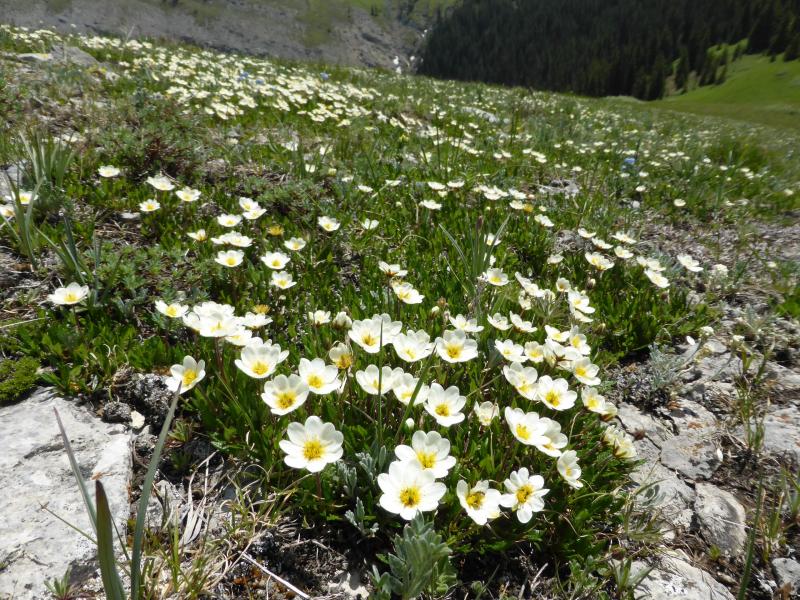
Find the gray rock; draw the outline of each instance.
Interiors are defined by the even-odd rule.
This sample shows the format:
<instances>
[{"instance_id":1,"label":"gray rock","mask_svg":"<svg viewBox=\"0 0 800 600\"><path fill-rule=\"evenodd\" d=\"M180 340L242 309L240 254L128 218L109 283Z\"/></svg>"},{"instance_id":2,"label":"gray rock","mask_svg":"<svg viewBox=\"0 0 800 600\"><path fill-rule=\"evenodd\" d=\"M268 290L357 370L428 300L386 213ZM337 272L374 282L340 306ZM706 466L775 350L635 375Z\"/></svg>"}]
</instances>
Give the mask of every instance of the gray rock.
<instances>
[{"instance_id":1,"label":"gray rock","mask_svg":"<svg viewBox=\"0 0 800 600\"><path fill-rule=\"evenodd\" d=\"M147 525L150 529L159 530L169 522L179 522L182 512L184 503L184 499L174 486L165 479L156 483L148 501L148 506L146 516L146 521ZM137 507L133 505L132 510L135 511Z\"/></svg>"},{"instance_id":2,"label":"gray rock","mask_svg":"<svg viewBox=\"0 0 800 600\"><path fill-rule=\"evenodd\" d=\"M672 433L664 423L634 406L621 401L618 405L618 413L617 417L625 430L632 434L639 432L643 432L647 438L657 446L660 446L663 441L673 436Z\"/></svg>"},{"instance_id":3,"label":"gray rock","mask_svg":"<svg viewBox=\"0 0 800 600\"><path fill-rule=\"evenodd\" d=\"M713 429L717 427L717 420L714 414L695 401L684 398L678 398L671 406L669 414L670 418L676 426L676 430L681 434L688 433L697 433L709 429Z\"/></svg>"},{"instance_id":4,"label":"gray rock","mask_svg":"<svg viewBox=\"0 0 800 600\"><path fill-rule=\"evenodd\" d=\"M116 389L120 398L134 407L147 417L149 422L153 425L156 431L160 430L169 408L173 395L167 388L163 378L154 374L147 374L133 373L125 376L127 379L117 384Z\"/></svg>"},{"instance_id":5,"label":"gray rock","mask_svg":"<svg viewBox=\"0 0 800 600\"><path fill-rule=\"evenodd\" d=\"M694 480L710 478L721 463L721 458L717 447L708 435L690 433L677 436L662 443L661 462L665 467L676 471L685 477Z\"/></svg>"},{"instance_id":6,"label":"gray rock","mask_svg":"<svg viewBox=\"0 0 800 600\"><path fill-rule=\"evenodd\" d=\"M123 426L102 423L92 412L71 401L55 396L50 390L40 390L19 404L0 408L0 437L3 441L3 451L0 455L0 507L0 562L7 565L0 573L0 597L10 596L18 600L46 598L45 578L63 575L68 567L85 576L95 571L95 548L87 539L53 515L48 510L83 531L91 531L91 525L63 446L53 409L58 410L91 493L94 488L94 480L102 481L118 528L124 533L128 516L128 488L132 471L130 436Z\"/></svg>"},{"instance_id":7,"label":"gray rock","mask_svg":"<svg viewBox=\"0 0 800 600\"><path fill-rule=\"evenodd\" d=\"M800 594L800 562L787 558L777 558L772 561L772 565L779 588L788 588L789 593Z\"/></svg>"},{"instance_id":8,"label":"gray rock","mask_svg":"<svg viewBox=\"0 0 800 600\"><path fill-rule=\"evenodd\" d=\"M131 409L129 405L121 402L113 401L108 403L104 406L103 413L103 420L109 423L128 423L131 419Z\"/></svg>"},{"instance_id":9,"label":"gray rock","mask_svg":"<svg viewBox=\"0 0 800 600\"><path fill-rule=\"evenodd\" d=\"M695 487L696 499L694 506L700 530L707 543L715 545L727 556L736 556L743 550L747 539L746 520L745 509L733 495L729 492L707 483L698 483Z\"/></svg>"},{"instance_id":10,"label":"gray rock","mask_svg":"<svg viewBox=\"0 0 800 600\"><path fill-rule=\"evenodd\" d=\"M12 55L19 61L36 64L59 63L69 63L78 65L84 67L91 67L99 64L95 58L81 49L74 46L64 45L60 45L52 49L50 53L23 53Z\"/></svg>"},{"instance_id":11,"label":"gray rock","mask_svg":"<svg viewBox=\"0 0 800 600\"><path fill-rule=\"evenodd\" d=\"M796 464L800 464L800 411L793 407L788 407L768 413L764 419L764 432L763 449L773 454L793 460Z\"/></svg>"},{"instance_id":12,"label":"gray rock","mask_svg":"<svg viewBox=\"0 0 800 600\"><path fill-rule=\"evenodd\" d=\"M666 522L672 527L687 530L689 529L694 515L693 506L695 502L695 491L685 483L682 479L666 468L656 462L639 466L631 475L631 479L640 485L649 487L639 493L638 497L640 501L649 503L652 508L658 509Z\"/></svg>"},{"instance_id":13,"label":"gray rock","mask_svg":"<svg viewBox=\"0 0 800 600\"><path fill-rule=\"evenodd\" d=\"M654 568L642 582L635 592L635 599L650 600L734 600L734 597L726 587L717 581L708 573L691 565L683 553L679 553L674 555L662 556L651 564ZM646 563L635 561L632 568L632 573L636 573L647 567Z\"/></svg>"}]
</instances>

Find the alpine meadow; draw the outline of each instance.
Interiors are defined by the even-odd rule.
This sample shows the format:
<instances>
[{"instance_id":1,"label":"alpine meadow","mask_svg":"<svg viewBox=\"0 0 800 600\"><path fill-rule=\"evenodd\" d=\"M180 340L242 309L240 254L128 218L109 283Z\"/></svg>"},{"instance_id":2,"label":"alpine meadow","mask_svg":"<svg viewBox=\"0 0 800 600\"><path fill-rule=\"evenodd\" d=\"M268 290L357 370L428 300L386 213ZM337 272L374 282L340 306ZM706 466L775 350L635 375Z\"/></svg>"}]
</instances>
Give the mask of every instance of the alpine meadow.
<instances>
[{"instance_id":1,"label":"alpine meadow","mask_svg":"<svg viewBox=\"0 0 800 600\"><path fill-rule=\"evenodd\" d=\"M729 0L738 20L701 32L707 3L673 3L686 17L688 37L655 36L656 52L642 41L660 13L629 10L630 44L613 49L614 16L603 13L589 39L548 44L581 2L565 2L561 21L549 0L524 14L526 2L489 1L390 3L430 23L417 74L411 69L309 63L203 47L182 41L0 24L0 440L0 599L454 598L787 600L800 594L800 162L800 72L792 52L800 34L782 25L763 43L751 35L760 14ZM515 11L538 23L540 54L513 41L525 23ZM797 2L767 3L797 26ZM362 7L387 28L377 2Z\"/></svg>"}]
</instances>

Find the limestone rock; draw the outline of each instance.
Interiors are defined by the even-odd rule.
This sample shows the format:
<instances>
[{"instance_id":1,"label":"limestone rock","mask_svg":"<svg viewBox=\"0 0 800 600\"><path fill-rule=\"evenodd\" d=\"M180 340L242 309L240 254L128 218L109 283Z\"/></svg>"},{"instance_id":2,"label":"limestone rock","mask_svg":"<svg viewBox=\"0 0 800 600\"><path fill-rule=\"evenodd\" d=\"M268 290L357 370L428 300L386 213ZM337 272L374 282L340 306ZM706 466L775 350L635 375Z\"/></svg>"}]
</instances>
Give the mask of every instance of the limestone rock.
<instances>
[{"instance_id":1,"label":"limestone rock","mask_svg":"<svg viewBox=\"0 0 800 600\"><path fill-rule=\"evenodd\" d=\"M631 478L642 486L651 486L646 490L640 492L640 501L648 501L653 508L659 509L665 521L674 527L688 530L691 524L694 513L693 508L695 501L695 491L690 487L679 477L672 472L656 462L639 466L631 475Z\"/></svg>"},{"instance_id":2,"label":"limestone rock","mask_svg":"<svg viewBox=\"0 0 800 600\"><path fill-rule=\"evenodd\" d=\"M673 435L662 422L634 406L621 401L618 405L618 413L617 417L627 432L633 434L637 432L641 432L658 447L662 442Z\"/></svg>"},{"instance_id":3,"label":"limestone rock","mask_svg":"<svg viewBox=\"0 0 800 600\"><path fill-rule=\"evenodd\" d=\"M695 507L696 514L701 533L707 542L716 546L725 554L729 556L736 556L743 550L747 539L746 520L745 509L733 495L729 492L707 483L698 483L695 487L696 496Z\"/></svg>"},{"instance_id":4,"label":"limestone rock","mask_svg":"<svg viewBox=\"0 0 800 600\"><path fill-rule=\"evenodd\" d=\"M788 588L789 593L800 594L800 562L789 558L777 558L772 561L772 565L779 588Z\"/></svg>"},{"instance_id":5,"label":"limestone rock","mask_svg":"<svg viewBox=\"0 0 800 600\"><path fill-rule=\"evenodd\" d=\"M786 457L800 465L800 412L794 407L787 407L767 414L764 419L764 434L763 449L773 454Z\"/></svg>"},{"instance_id":6,"label":"limestone rock","mask_svg":"<svg viewBox=\"0 0 800 600\"><path fill-rule=\"evenodd\" d=\"M124 532L128 515L128 488L132 471L130 437L124 426L103 423L90 411L47 390L39 390L22 403L0 408L0 436L4 446L0 458L0 509L0 562L7 565L0 573L0 597L10 596L18 600L46 598L45 578L60 577L72 565L74 575L87 575L95 571L96 550L88 540L51 514L48 510L84 531L91 531L91 525L66 455L53 410L58 410L79 464L91 492L97 479L103 482L117 527Z\"/></svg>"},{"instance_id":7,"label":"limestone rock","mask_svg":"<svg viewBox=\"0 0 800 600\"><path fill-rule=\"evenodd\" d=\"M707 479L714 473L721 462L720 454L716 445L707 434L688 433L671 438L662 444L661 455L661 463L666 467L675 471L692 480Z\"/></svg>"},{"instance_id":8,"label":"limestone rock","mask_svg":"<svg viewBox=\"0 0 800 600\"><path fill-rule=\"evenodd\" d=\"M691 565L682 553L662 557L652 563L654 567L636 590L635 595L636 600L734 600L734 597L726 587L717 581L708 573ZM635 561L631 572L636 573L647 567L645 563Z\"/></svg>"}]
</instances>

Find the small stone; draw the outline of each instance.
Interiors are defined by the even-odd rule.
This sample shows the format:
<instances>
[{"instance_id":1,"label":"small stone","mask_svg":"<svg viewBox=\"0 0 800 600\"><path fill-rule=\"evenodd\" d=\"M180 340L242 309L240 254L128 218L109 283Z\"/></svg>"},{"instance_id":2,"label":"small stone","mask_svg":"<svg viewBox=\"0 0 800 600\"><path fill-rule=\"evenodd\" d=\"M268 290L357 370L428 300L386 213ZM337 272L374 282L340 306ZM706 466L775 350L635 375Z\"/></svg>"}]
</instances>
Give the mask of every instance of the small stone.
<instances>
[{"instance_id":1,"label":"small stone","mask_svg":"<svg viewBox=\"0 0 800 600\"><path fill-rule=\"evenodd\" d=\"M339 574L338 580L328 584L328 590L330 594L337 597L350 598L369 598L369 591L362 582L363 579L359 573L354 571L344 571Z\"/></svg>"},{"instance_id":2,"label":"small stone","mask_svg":"<svg viewBox=\"0 0 800 600\"><path fill-rule=\"evenodd\" d=\"M128 423L131 419L131 409L129 405L122 402L113 401L106 404L103 409L103 420L108 423Z\"/></svg>"},{"instance_id":3,"label":"small stone","mask_svg":"<svg viewBox=\"0 0 800 600\"><path fill-rule=\"evenodd\" d=\"M654 560L651 564L653 568L636 589L634 597L638 600L734 600L734 597L726 587L717 581L709 573L691 565L683 553L677 553L673 555L666 555ZM635 561L632 566L631 572L635 575L648 566L646 562Z\"/></svg>"},{"instance_id":4,"label":"small stone","mask_svg":"<svg viewBox=\"0 0 800 600\"><path fill-rule=\"evenodd\" d=\"M139 412L135 410L131 412L130 418L130 422L131 428L137 431L143 428L145 424L145 417Z\"/></svg>"},{"instance_id":5,"label":"small stone","mask_svg":"<svg viewBox=\"0 0 800 600\"><path fill-rule=\"evenodd\" d=\"M665 440L673 436L668 429L662 422L634 406L621 401L618 405L618 413L617 417L625 429L629 433L634 434L639 432L643 433L651 441L658 446Z\"/></svg>"},{"instance_id":6,"label":"small stone","mask_svg":"<svg viewBox=\"0 0 800 600\"><path fill-rule=\"evenodd\" d=\"M697 402L684 398L678 398L670 409L669 415L676 427L679 433L686 433L699 432L704 430L716 428L717 424L717 420L713 413L712 413Z\"/></svg>"},{"instance_id":7,"label":"small stone","mask_svg":"<svg viewBox=\"0 0 800 600\"><path fill-rule=\"evenodd\" d=\"M721 463L717 447L707 436L694 434L683 434L667 440L662 444L661 463L666 467L676 471L685 477L694 480L710 478Z\"/></svg>"},{"instance_id":8,"label":"small stone","mask_svg":"<svg viewBox=\"0 0 800 600\"><path fill-rule=\"evenodd\" d=\"M714 338L711 338L706 341L704 345L705 349L712 354L716 355L720 355L726 353L727 349L726 345L719 340Z\"/></svg>"},{"instance_id":9,"label":"small stone","mask_svg":"<svg viewBox=\"0 0 800 600\"><path fill-rule=\"evenodd\" d=\"M779 588L787 588L788 593L800 594L800 562L789 558L777 558L772 561L772 565Z\"/></svg>"},{"instance_id":10,"label":"small stone","mask_svg":"<svg viewBox=\"0 0 800 600\"><path fill-rule=\"evenodd\" d=\"M631 479L641 486L650 486L645 490L640 492L637 497L642 503L647 502L654 508L658 508L665 521L673 527L689 530L694 513L692 508L695 501L695 492L679 477L672 472L656 462L649 464L640 465L631 475Z\"/></svg>"},{"instance_id":11,"label":"small stone","mask_svg":"<svg viewBox=\"0 0 800 600\"><path fill-rule=\"evenodd\" d=\"M743 550L747 539L746 520L745 509L733 495L729 492L707 483L697 483L695 487L696 498L694 506L700 530L706 541L711 545L717 546L726 556L736 556Z\"/></svg>"}]
</instances>

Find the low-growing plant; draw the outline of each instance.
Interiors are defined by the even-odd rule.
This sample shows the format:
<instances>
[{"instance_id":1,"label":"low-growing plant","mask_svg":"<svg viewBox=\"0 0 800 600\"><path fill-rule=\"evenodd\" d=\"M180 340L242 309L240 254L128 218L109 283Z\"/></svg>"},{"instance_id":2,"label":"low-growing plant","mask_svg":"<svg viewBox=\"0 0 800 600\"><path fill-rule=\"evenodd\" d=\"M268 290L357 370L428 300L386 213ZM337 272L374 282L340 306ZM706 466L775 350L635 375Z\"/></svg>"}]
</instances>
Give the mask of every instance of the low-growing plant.
<instances>
[{"instance_id":1,"label":"low-growing plant","mask_svg":"<svg viewBox=\"0 0 800 600\"><path fill-rule=\"evenodd\" d=\"M40 365L38 361L31 357L23 357L18 359L8 358L0 360L0 406L21 400L27 392L31 390L40 377L38 372Z\"/></svg>"}]
</instances>

